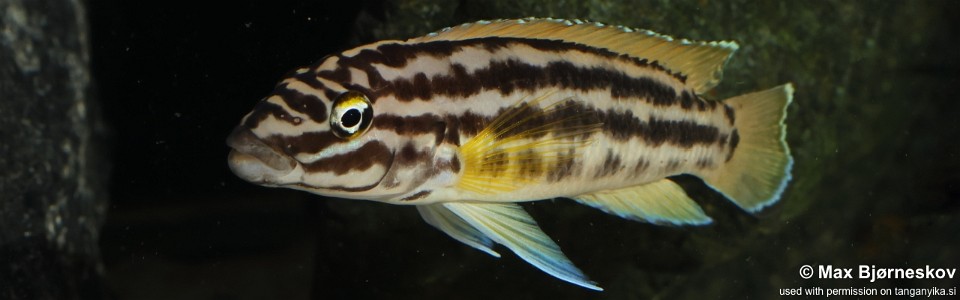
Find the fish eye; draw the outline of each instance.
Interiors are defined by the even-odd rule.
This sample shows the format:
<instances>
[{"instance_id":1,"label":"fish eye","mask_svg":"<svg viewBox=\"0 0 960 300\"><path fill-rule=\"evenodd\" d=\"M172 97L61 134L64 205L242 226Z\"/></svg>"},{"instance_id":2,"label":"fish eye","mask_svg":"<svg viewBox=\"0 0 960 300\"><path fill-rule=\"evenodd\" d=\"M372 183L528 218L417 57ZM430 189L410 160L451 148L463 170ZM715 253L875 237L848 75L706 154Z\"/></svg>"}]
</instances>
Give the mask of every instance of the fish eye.
<instances>
[{"instance_id":1,"label":"fish eye","mask_svg":"<svg viewBox=\"0 0 960 300\"><path fill-rule=\"evenodd\" d=\"M362 93L355 91L348 91L338 96L334 101L330 119L330 125L333 132L337 137L345 139L351 139L361 135L369 128L372 122L373 112L372 105L367 97Z\"/></svg>"}]
</instances>

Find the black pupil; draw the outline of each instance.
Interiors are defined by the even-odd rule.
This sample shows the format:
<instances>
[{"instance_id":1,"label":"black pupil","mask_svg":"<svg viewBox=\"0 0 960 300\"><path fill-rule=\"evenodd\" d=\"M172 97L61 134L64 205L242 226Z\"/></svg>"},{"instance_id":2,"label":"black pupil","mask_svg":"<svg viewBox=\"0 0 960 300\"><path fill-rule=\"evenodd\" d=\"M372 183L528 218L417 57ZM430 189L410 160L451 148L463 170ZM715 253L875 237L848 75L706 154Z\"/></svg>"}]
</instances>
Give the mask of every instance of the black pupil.
<instances>
[{"instance_id":1,"label":"black pupil","mask_svg":"<svg viewBox=\"0 0 960 300\"><path fill-rule=\"evenodd\" d=\"M350 109L342 115L340 120L343 127L352 127L358 124L361 120L361 112L357 109Z\"/></svg>"}]
</instances>

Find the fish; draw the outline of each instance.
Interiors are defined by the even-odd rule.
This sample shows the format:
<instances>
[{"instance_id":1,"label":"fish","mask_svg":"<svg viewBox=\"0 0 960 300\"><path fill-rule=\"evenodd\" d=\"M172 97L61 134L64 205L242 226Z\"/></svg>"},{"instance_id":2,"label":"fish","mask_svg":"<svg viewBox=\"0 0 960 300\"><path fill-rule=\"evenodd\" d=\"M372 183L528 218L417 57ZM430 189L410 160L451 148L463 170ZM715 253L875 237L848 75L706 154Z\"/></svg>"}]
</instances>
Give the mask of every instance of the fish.
<instances>
[{"instance_id":1,"label":"fish","mask_svg":"<svg viewBox=\"0 0 960 300\"><path fill-rule=\"evenodd\" d=\"M791 83L722 100L709 99L706 94L719 84L724 66L740 45L732 41L701 42L674 38L651 31L579 20L530 18L472 22L406 40L385 40L329 55L313 64L293 70L278 83L272 93L261 99L227 137L229 169L242 179L262 186L288 188L330 197L415 206L425 222L458 241L498 258L497 243L551 276L588 289L604 290L584 274L521 206L520 202L566 198L626 219L665 225L706 225L713 221L670 177L685 174L694 176L747 212L754 213L779 201L790 179L793 160L786 142L785 118L795 90Z\"/></svg>"}]
</instances>

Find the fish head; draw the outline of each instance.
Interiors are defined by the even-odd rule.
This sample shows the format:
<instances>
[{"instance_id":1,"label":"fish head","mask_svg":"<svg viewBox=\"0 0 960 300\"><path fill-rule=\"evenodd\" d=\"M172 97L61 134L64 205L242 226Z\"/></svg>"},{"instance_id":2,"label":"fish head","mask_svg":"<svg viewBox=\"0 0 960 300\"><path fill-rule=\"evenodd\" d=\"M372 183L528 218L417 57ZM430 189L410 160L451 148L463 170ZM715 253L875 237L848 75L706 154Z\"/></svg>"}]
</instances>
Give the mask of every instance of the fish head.
<instances>
[{"instance_id":1,"label":"fish head","mask_svg":"<svg viewBox=\"0 0 960 300\"><path fill-rule=\"evenodd\" d=\"M239 177L247 181L264 186L292 188L322 195L342 198L390 201L416 190L425 180L404 180L418 175L420 179L430 172L432 164L428 162L412 163L411 158L433 159L436 148L435 137L411 136L397 130L396 126L417 126L398 121L389 105L377 106L372 90L360 83L331 80L317 74L331 73L336 64L321 62L317 67L300 69L279 83L271 94L263 98L232 132L226 142L232 149L228 157L229 168ZM411 154L411 145L418 145Z\"/></svg>"}]
</instances>

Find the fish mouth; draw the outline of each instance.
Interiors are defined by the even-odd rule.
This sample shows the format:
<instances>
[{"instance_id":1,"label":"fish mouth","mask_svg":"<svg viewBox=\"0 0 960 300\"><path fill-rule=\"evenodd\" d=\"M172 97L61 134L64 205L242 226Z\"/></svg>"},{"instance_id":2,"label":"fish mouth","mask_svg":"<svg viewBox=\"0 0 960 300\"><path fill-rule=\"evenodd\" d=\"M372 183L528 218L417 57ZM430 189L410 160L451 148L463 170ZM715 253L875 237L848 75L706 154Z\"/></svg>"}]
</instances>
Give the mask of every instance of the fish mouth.
<instances>
[{"instance_id":1,"label":"fish mouth","mask_svg":"<svg viewBox=\"0 0 960 300\"><path fill-rule=\"evenodd\" d=\"M249 128L238 127L226 138L227 145L233 148L228 157L228 164L232 172L246 181L262 184L282 184L285 177L293 172L298 164L294 159L280 152L276 149L268 145L254 134Z\"/></svg>"}]
</instances>

